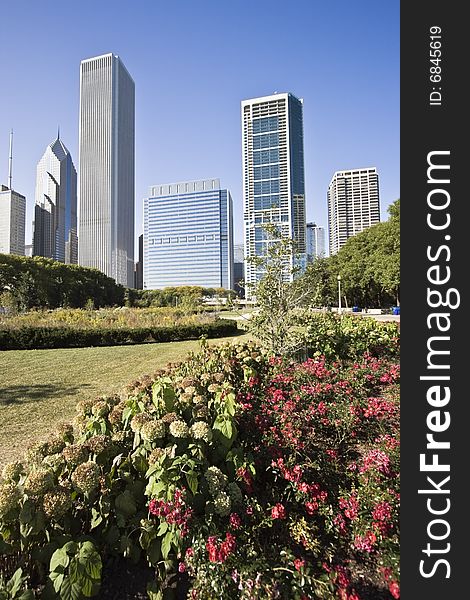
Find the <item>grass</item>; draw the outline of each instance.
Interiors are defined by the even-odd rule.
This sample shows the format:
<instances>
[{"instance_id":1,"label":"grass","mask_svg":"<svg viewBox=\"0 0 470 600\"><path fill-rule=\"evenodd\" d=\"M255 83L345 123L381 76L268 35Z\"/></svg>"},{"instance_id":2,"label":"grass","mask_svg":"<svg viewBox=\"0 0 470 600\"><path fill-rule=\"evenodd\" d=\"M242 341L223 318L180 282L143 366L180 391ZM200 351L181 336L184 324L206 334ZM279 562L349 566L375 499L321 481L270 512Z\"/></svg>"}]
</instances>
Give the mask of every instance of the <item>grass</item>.
<instances>
[{"instance_id":1,"label":"grass","mask_svg":"<svg viewBox=\"0 0 470 600\"><path fill-rule=\"evenodd\" d=\"M191 351L196 351L200 348L198 340L155 344L87 348L5 351L0 353L0 466L13 460L20 458L25 448L31 441L44 438L59 421L71 419L75 414L75 405L79 399L93 399L102 394L119 393L125 385L145 374L150 374L167 363L180 361ZM234 338L222 338L208 342L212 344L247 339L244 335Z\"/></svg>"}]
</instances>

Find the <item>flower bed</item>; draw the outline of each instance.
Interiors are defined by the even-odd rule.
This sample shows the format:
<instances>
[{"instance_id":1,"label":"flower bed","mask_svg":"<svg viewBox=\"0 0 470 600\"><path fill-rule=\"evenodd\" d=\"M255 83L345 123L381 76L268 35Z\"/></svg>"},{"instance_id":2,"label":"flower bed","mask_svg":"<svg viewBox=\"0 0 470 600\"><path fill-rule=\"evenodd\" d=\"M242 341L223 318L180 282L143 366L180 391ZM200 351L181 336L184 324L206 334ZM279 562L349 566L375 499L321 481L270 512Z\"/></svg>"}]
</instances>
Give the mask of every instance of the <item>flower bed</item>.
<instances>
[{"instance_id":1,"label":"flower bed","mask_svg":"<svg viewBox=\"0 0 470 600\"><path fill-rule=\"evenodd\" d=\"M20 553L19 563L33 588L59 591L64 581L96 591L101 570L96 551L103 560L113 555L150 563L155 568L156 580L148 588L149 597L158 599L163 588L179 577L188 578L189 597L202 600L215 598L374 599L398 598L398 460L398 366L366 354L352 364L342 365L321 358L298 364L267 357L253 344L212 347L130 386L122 397L104 397L93 403L80 403L74 424L64 424L50 439L27 450L24 461L6 467L0 489L0 549L4 555ZM68 571L62 580L57 575L57 566L67 553L70 562L83 560L85 546L90 576L76 582L76 572Z\"/></svg>"}]
</instances>

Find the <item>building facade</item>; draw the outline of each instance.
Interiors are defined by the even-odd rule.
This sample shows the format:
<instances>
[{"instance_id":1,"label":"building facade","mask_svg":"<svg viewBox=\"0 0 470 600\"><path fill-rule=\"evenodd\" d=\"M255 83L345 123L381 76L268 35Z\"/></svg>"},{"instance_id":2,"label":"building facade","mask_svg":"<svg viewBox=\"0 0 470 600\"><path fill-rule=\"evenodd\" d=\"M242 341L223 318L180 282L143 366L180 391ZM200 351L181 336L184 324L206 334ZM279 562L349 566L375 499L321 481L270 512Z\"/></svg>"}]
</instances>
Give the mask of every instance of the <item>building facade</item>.
<instances>
[{"instance_id":1,"label":"building facade","mask_svg":"<svg viewBox=\"0 0 470 600\"><path fill-rule=\"evenodd\" d=\"M349 238L380 221L379 182L377 171L375 167L339 171L335 172L329 185L327 194L328 208L329 248L330 255L337 253Z\"/></svg>"},{"instance_id":2,"label":"building facade","mask_svg":"<svg viewBox=\"0 0 470 600\"><path fill-rule=\"evenodd\" d=\"M237 295L244 298L244 283L240 286L240 282L244 282L245 279L244 252L244 244L234 244L234 286L233 288Z\"/></svg>"},{"instance_id":3,"label":"building facade","mask_svg":"<svg viewBox=\"0 0 470 600\"><path fill-rule=\"evenodd\" d=\"M144 221L143 248L144 256L143 285L144 289L159 289L171 286L193 285L205 287L221 287L225 289L233 289L233 215L232 200L229 190L221 189L219 179L210 179L152 186L149 197L144 200Z\"/></svg>"},{"instance_id":4,"label":"building facade","mask_svg":"<svg viewBox=\"0 0 470 600\"><path fill-rule=\"evenodd\" d=\"M97 268L126 287L134 287L134 236L135 120L135 87L134 82L119 57L112 53L82 61L80 69L79 175L79 265Z\"/></svg>"},{"instance_id":5,"label":"building facade","mask_svg":"<svg viewBox=\"0 0 470 600\"><path fill-rule=\"evenodd\" d=\"M303 101L288 93L283 93L241 101L244 220L245 274L247 299L252 296L251 288L262 277L263 273L259 266L253 263L252 257L265 256L270 239L263 227L267 224L275 224L281 236L294 239L300 260L305 262L306 240L305 198L303 134ZM291 268L286 271L286 278L292 279ZM290 257L290 266L294 266L294 257Z\"/></svg>"},{"instance_id":6,"label":"building facade","mask_svg":"<svg viewBox=\"0 0 470 600\"><path fill-rule=\"evenodd\" d=\"M21 255L25 255L25 228L26 198L22 195L6 186L0 185L0 253Z\"/></svg>"},{"instance_id":7,"label":"building facade","mask_svg":"<svg viewBox=\"0 0 470 600\"><path fill-rule=\"evenodd\" d=\"M312 262L317 258L325 256L325 229L313 223L306 223L306 246L307 262Z\"/></svg>"},{"instance_id":8,"label":"building facade","mask_svg":"<svg viewBox=\"0 0 470 600\"><path fill-rule=\"evenodd\" d=\"M56 140L49 145L37 166L34 219L33 226L33 255L42 256L70 264L76 264L78 260L77 215L77 174L70 153L58 136Z\"/></svg>"}]
</instances>

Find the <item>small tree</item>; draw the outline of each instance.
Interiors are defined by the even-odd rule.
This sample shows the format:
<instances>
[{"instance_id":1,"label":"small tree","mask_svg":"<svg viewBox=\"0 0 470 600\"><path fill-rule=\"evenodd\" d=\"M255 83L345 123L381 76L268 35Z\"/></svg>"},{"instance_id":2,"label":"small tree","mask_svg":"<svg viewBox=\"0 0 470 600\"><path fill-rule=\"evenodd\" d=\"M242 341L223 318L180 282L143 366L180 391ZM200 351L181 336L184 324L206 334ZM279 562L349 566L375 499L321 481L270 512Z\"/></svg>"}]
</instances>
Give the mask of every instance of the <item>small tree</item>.
<instances>
[{"instance_id":1,"label":"small tree","mask_svg":"<svg viewBox=\"0 0 470 600\"><path fill-rule=\"evenodd\" d=\"M302 270L300 263L300 257L296 252L295 243L291 238L284 236L276 226L268 224L265 228L267 235L266 254L250 259L264 274L257 284L252 288L257 307L250 321L250 330L263 345L275 355L292 355L304 346L304 333L301 323L302 310L309 302L314 292L304 277L298 277Z\"/></svg>"}]
</instances>

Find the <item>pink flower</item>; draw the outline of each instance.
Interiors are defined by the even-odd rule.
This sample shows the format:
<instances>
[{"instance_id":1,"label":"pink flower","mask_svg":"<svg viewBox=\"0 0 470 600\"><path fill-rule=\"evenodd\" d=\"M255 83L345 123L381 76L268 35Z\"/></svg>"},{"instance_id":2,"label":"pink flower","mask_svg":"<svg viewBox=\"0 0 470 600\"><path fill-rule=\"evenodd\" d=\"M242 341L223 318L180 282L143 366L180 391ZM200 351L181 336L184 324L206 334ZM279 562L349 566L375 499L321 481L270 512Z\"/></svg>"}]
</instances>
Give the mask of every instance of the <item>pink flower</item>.
<instances>
[{"instance_id":1,"label":"pink flower","mask_svg":"<svg viewBox=\"0 0 470 600\"><path fill-rule=\"evenodd\" d=\"M392 595L394 599L398 600L400 597L400 588L398 582L394 581L392 581L389 585L389 590Z\"/></svg>"},{"instance_id":2,"label":"pink flower","mask_svg":"<svg viewBox=\"0 0 470 600\"><path fill-rule=\"evenodd\" d=\"M271 515L272 519L285 519L286 517L286 512L285 508L281 503L277 503L271 510Z\"/></svg>"},{"instance_id":3,"label":"pink flower","mask_svg":"<svg viewBox=\"0 0 470 600\"><path fill-rule=\"evenodd\" d=\"M299 571L305 566L305 560L298 558L294 560L294 565L296 570Z\"/></svg>"},{"instance_id":4,"label":"pink flower","mask_svg":"<svg viewBox=\"0 0 470 600\"><path fill-rule=\"evenodd\" d=\"M236 513L232 513L230 516L230 525L233 529L237 529L239 528L241 524L241 520L240 516Z\"/></svg>"},{"instance_id":5,"label":"pink flower","mask_svg":"<svg viewBox=\"0 0 470 600\"><path fill-rule=\"evenodd\" d=\"M318 503L316 502L306 502L305 505L306 510L309 515L314 515L318 508Z\"/></svg>"},{"instance_id":6,"label":"pink flower","mask_svg":"<svg viewBox=\"0 0 470 600\"><path fill-rule=\"evenodd\" d=\"M184 573L186 570L186 566L184 562L180 562L178 566L178 570L180 573Z\"/></svg>"},{"instance_id":7,"label":"pink flower","mask_svg":"<svg viewBox=\"0 0 470 600\"><path fill-rule=\"evenodd\" d=\"M192 547L190 547L186 549L185 556L188 557L192 557L194 555L194 551Z\"/></svg>"}]
</instances>

